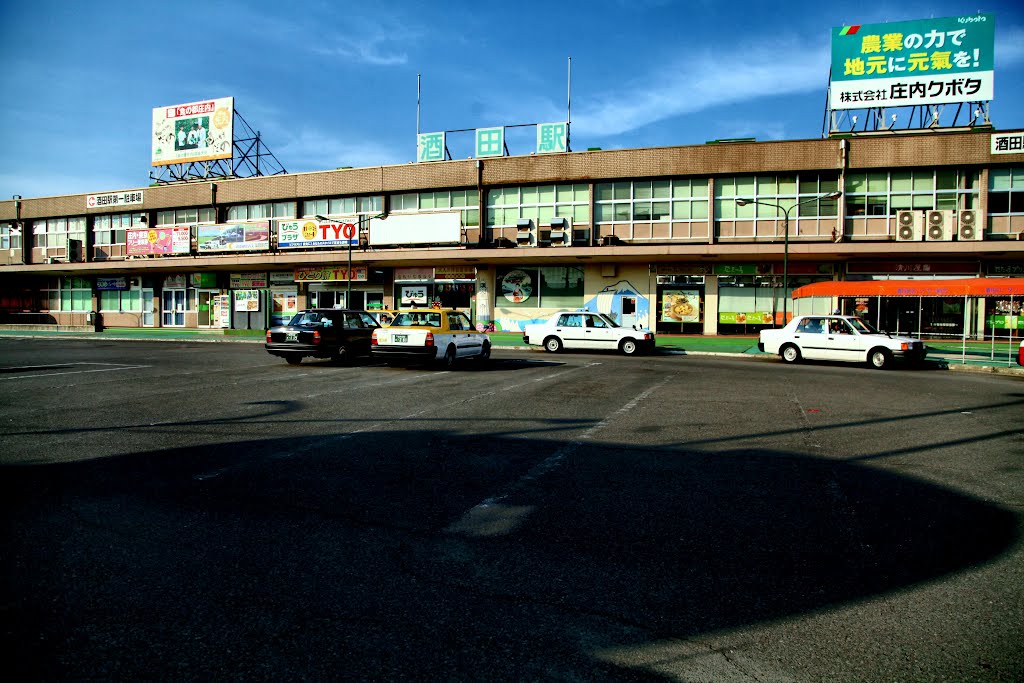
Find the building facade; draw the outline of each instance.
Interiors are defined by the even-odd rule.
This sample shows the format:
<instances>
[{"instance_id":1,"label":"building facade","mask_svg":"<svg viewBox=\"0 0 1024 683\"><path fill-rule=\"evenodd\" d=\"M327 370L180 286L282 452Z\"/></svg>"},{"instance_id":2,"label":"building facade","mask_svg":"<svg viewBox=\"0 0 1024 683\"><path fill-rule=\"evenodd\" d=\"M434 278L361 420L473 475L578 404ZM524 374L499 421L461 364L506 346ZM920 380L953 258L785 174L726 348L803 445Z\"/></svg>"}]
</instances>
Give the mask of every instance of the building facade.
<instances>
[{"instance_id":1,"label":"building facade","mask_svg":"<svg viewBox=\"0 0 1024 683\"><path fill-rule=\"evenodd\" d=\"M387 309L436 304L468 309L476 323L514 331L561 308L589 308L666 333L751 334L792 314L789 292L807 283L830 280L1024 276L1024 149L998 149L993 138L1023 135L988 129L881 134L798 141L713 143L691 146L471 159L163 185L95 194L0 201L0 323L72 326L264 329L311 305ZM903 302L835 302L841 308L875 307L870 319L924 335L982 334L1015 327L1021 303L981 297L967 303L971 330L964 330L964 301L933 300L904 322Z\"/></svg>"}]
</instances>

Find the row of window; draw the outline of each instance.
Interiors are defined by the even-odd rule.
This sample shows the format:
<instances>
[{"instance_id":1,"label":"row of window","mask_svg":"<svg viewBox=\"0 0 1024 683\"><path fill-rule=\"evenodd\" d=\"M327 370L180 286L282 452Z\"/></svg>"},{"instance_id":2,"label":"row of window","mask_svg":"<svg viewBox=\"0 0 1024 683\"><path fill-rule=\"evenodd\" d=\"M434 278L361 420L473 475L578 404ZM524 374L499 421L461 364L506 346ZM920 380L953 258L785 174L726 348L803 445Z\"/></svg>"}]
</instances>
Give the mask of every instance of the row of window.
<instances>
[{"instance_id":1,"label":"row of window","mask_svg":"<svg viewBox=\"0 0 1024 683\"><path fill-rule=\"evenodd\" d=\"M846 174L844 198L847 218L895 215L898 210L969 209L977 207L980 175L976 170L933 169ZM811 198L839 190L839 175L831 172L727 177L715 179L713 204L715 220L775 219L781 214L773 204L793 207L791 218L837 217L838 201ZM710 216L707 178L682 178L676 179L597 183L594 187L595 223L612 223L666 221L707 221ZM585 182L545 185L503 187L486 192L486 226L491 227L515 226L520 219L530 219L543 226L558 216L582 224L590 223L590 189ZM390 210L399 214L460 210L464 226L479 226L478 191L471 189L392 194ZM989 171L988 215L1024 215L1024 168L997 168ZM301 217L373 214L382 212L382 196L338 197L303 201ZM85 240L86 217L80 217L34 220L32 228L34 247L64 247L67 239ZM142 212L98 215L92 220L96 245L124 244L126 230L144 225ZM227 207L227 222L296 217L297 202L267 202ZM213 207L157 211L156 225L215 224L217 217ZM20 234L10 223L0 224L0 249L20 248ZM753 200L741 207L738 199Z\"/></svg>"}]
</instances>

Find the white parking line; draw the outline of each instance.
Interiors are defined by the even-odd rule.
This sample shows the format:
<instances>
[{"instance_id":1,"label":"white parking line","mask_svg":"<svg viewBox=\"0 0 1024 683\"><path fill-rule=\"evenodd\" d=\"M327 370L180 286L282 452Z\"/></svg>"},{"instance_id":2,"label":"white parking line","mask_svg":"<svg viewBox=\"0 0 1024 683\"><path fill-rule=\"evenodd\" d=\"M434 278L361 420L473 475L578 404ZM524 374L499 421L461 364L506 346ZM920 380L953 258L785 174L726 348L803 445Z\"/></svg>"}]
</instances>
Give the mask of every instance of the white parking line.
<instances>
[{"instance_id":1,"label":"white parking line","mask_svg":"<svg viewBox=\"0 0 1024 683\"><path fill-rule=\"evenodd\" d=\"M608 426L612 419L629 413L658 389L665 385L672 378L666 377L657 384L643 391L621 407L582 433L579 438L567 444L533 467L512 484L501 494L486 499L466 512L461 518L445 530L451 533L461 533L473 536L490 536L506 534L515 529L533 508L529 506L509 506L502 503L527 484L536 480L556 469L586 441Z\"/></svg>"},{"instance_id":2,"label":"white parking line","mask_svg":"<svg viewBox=\"0 0 1024 683\"><path fill-rule=\"evenodd\" d=\"M38 374L20 374L8 377L0 376L0 380L10 380L80 374L118 371L153 367L148 365L122 365L103 363L81 362L36 366L16 366L0 368L0 375L9 372L30 372L38 369L57 368L80 365L108 365L112 367L84 370L72 370L65 372L57 372Z\"/></svg>"}]
</instances>

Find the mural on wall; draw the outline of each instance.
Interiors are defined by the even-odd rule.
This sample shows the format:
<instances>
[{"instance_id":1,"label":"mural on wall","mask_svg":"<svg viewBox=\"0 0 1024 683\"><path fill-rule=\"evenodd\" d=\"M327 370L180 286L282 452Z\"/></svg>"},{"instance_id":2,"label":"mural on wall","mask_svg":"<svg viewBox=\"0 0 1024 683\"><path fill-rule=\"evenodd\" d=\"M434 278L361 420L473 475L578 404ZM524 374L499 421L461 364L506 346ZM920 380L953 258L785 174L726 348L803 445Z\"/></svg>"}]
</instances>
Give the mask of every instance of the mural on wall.
<instances>
[{"instance_id":1,"label":"mural on wall","mask_svg":"<svg viewBox=\"0 0 1024 683\"><path fill-rule=\"evenodd\" d=\"M621 325L628 327L635 325L647 329L651 321L651 304L649 299L627 280L620 280L614 284L604 287L598 294L583 302L582 309L604 313ZM536 317L524 318L501 315L505 312L496 306L495 311L495 328L501 331L521 331L526 324L546 322L551 315L561 309L536 308L531 311ZM518 278L504 295L521 296L524 291L521 279Z\"/></svg>"}]
</instances>

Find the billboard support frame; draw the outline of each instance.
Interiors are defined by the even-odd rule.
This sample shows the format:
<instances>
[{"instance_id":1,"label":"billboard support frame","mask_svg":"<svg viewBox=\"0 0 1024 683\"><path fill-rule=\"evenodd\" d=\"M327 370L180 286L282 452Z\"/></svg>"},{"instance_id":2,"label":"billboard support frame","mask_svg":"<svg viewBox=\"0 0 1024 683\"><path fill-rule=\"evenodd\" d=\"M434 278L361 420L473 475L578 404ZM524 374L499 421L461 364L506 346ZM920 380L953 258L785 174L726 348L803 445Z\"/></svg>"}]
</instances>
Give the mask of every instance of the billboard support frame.
<instances>
[{"instance_id":1,"label":"billboard support frame","mask_svg":"<svg viewBox=\"0 0 1024 683\"><path fill-rule=\"evenodd\" d=\"M286 174L286 170L266 145L259 131L254 131L244 119L236 108L233 112L234 133L232 143L232 158L162 165L158 173L150 172L149 177L155 184L160 185L220 179L242 178Z\"/></svg>"}]
</instances>

